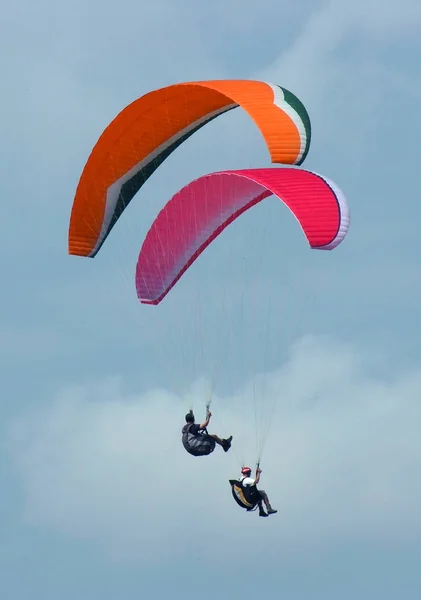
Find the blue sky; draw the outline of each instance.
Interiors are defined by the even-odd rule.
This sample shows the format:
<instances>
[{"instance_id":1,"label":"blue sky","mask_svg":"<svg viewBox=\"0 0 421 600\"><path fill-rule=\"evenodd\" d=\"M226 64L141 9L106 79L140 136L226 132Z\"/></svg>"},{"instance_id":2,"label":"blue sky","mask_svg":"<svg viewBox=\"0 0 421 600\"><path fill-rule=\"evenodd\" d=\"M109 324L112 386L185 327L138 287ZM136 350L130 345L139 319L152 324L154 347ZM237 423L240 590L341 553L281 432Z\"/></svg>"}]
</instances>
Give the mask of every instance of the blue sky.
<instances>
[{"instance_id":1,"label":"blue sky","mask_svg":"<svg viewBox=\"0 0 421 600\"><path fill-rule=\"evenodd\" d=\"M95 599L182 598L194 588L204 598L260 595L298 600L420 598L421 501L421 373L419 233L421 179L419 175L421 6L417 0L384 3L379 0L286 3L273 0L200 3L191 1L106 2L22 2L3 8L1 27L2 114L0 139L2 224L0 260L4 283L0 298L1 442L1 503L0 590L4 600ZM256 78L275 82L294 91L309 109L313 130L312 146L304 166L332 178L345 193L352 213L348 238L332 253L310 251L295 221L276 199L268 199L233 224L199 259L158 308L139 305L134 291L134 268L141 242L155 215L174 192L194 178L213 170L268 166L267 151L253 124L238 109L204 128L175 153L143 187L94 261L67 256L67 226L77 180L92 146L108 122L129 102L150 90L173 82L213 78ZM237 509L226 481L237 474L241 461L255 463L254 394L264 423L277 401L262 459L262 483L278 513L266 521ZM179 432L189 397L200 417L210 381L214 392L212 429L220 435L234 434L233 453L217 452L206 460L193 460L181 448Z\"/></svg>"}]
</instances>

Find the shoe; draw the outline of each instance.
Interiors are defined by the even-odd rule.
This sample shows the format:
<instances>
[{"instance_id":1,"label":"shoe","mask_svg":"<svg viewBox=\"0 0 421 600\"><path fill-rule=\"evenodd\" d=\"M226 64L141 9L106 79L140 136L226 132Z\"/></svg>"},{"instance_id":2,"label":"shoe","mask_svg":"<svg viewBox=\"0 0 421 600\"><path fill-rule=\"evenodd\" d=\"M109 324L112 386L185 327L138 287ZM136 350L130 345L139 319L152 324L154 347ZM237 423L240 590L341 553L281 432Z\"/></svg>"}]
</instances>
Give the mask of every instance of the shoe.
<instances>
[{"instance_id":1,"label":"shoe","mask_svg":"<svg viewBox=\"0 0 421 600\"><path fill-rule=\"evenodd\" d=\"M277 513L278 511L271 508L270 508L267 510L268 514L268 515Z\"/></svg>"},{"instance_id":2,"label":"shoe","mask_svg":"<svg viewBox=\"0 0 421 600\"><path fill-rule=\"evenodd\" d=\"M226 453L230 448L231 446L231 442L233 438L233 436L228 437L230 438L224 439L222 440L223 444L223 448Z\"/></svg>"},{"instance_id":3,"label":"shoe","mask_svg":"<svg viewBox=\"0 0 421 600\"><path fill-rule=\"evenodd\" d=\"M259 516L262 517L268 517L269 515L263 510L261 511L259 511Z\"/></svg>"}]
</instances>

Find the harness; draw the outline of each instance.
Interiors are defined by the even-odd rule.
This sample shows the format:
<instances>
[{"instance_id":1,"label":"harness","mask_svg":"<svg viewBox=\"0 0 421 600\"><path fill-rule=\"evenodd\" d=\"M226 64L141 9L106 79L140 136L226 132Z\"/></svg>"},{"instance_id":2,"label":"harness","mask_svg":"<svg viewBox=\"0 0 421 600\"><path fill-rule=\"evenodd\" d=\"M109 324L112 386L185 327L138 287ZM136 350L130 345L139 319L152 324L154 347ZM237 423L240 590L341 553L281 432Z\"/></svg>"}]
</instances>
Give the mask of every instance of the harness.
<instances>
[{"instance_id":1,"label":"harness","mask_svg":"<svg viewBox=\"0 0 421 600\"><path fill-rule=\"evenodd\" d=\"M244 478L240 480L229 480L232 490L232 494L234 498L238 505L248 511L252 511L256 509L261 501L261 498L259 494L255 484L251 486L244 486L242 482Z\"/></svg>"},{"instance_id":2,"label":"harness","mask_svg":"<svg viewBox=\"0 0 421 600\"><path fill-rule=\"evenodd\" d=\"M208 455L214 451L216 443L214 439L210 437L206 429L195 434L190 433L192 423L187 423L182 430L182 443L186 451L193 456L203 456Z\"/></svg>"}]
</instances>

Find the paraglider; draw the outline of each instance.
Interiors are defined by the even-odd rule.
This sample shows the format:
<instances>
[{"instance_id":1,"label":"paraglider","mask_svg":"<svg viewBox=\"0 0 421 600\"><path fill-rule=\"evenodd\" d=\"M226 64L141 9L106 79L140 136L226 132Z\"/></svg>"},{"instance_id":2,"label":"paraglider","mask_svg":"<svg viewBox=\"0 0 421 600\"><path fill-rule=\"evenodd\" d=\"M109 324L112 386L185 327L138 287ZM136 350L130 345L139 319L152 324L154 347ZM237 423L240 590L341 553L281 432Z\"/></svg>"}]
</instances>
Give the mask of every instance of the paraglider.
<instances>
[{"instance_id":1,"label":"paraglider","mask_svg":"<svg viewBox=\"0 0 421 600\"><path fill-rule=\"evenodd\" d=\"M255 479L251 477L251 471L250 467L244 466L241 471L241 477L237 480L229 480L232 490L232 494L237 503L240 506L250 512L258 507L259 509L259 516L264 517L277 513L277 510L273 509L270 503L268 496L264 490L258 490L257 485L260 480L260 476L262 472L259 466L257 467ZM265 504L267 511L266 513L263 507L263 503Z\"/></svg>"},{"instance_id":2,"label":"paraglider","mask_svg":"<svg viewBox=\"0 0 421 600\"><path fill-rule=\"evenodd\" d=\"M95 145L85 165L78 184L71 213L68 241L70 255L94 257L98 252L130 201L159 166L184 142L198 130L219 116L238 107L242 107L256 124L266 143L273 163L300 165L305 160L310 146L311 134L310 120L304 106L296 96L282 87L265 82L242 80L221 80L180 83L149 92L124 108L106 128Z\"/></svg>"},{"instance_id":3,"label":"paraglider","mask_svg":"<svg viewBox=\"0 0 421 600\"><path fill-rule=\"evenodd\" d=\"M238 107L242 108L254 122L265 141L272 164L300 166L306 160L311 140L311 125L306 109L297 97L285 88L265 82L244 80L218 80L179 83L149 92L124 108L106 128L95 145L83 169L73 202L68 235L68 252L72 255L94 258L134 196L165 160L198 130L218 117ZM223 171L202 176L188 184L170 199L155 219L144 240L137 261L135 277L137 296L142 304L159 305L165 297L204 250L239 216L271 195L277 196L289 209L298 222L311 248L321 250L333 250L343 241L349 229L349 211L344 195L334 182L316 173L291 167ZM197 425L192 409L185 417L186 424L182 428L182 445L187 452L196 457L210 455L218 444L226 453L230 450L233 437L222 438L207 431L211 416L207 406L206 420ZM259 509L259 516L266 517L278 512L271 507L266 491L257 489L261 473L258 465L255 478L251 477L251 468L243 467L239 480L229 480L234 498L239 506L248 511Z\"/></svg>"},{"instance_id":4,"label":"paraglider","mask_svg":"<svg viewBox=\"0 0 421 600\"><path fill-rule=\"evenodd\" d=\"M186 423L182 430L182 443L187 452L194 456L203 456L211 454L214 450L216 444L220 445L226 453L231 448L232 436L226 439L221 438L215 434L209 434L206 430L212 415L208 409L204 423L200 424L195 423L195 418L192 410L191 409L185 417Z\"/></svg>"},{"instance_id":5,"label":"paraglider","mask_svg":"<svg viewBox=\"0 0 421 600\"><path fill-rule=\"evenodd\" d=\"M307 170L285 167L277 168L224 171L203 176L188 184L170 199L155 219L146 236L139 254L136 271L136 286L138 297L143 304L159 305L165 297L192 264L220 233L242 214L271 195L276 195L290 210L298 222L311 249L332 250L344 240L349 228L349 209L344 195L334 182L325 177ZM276 514L265 491L257 488L261 473L260 466L256 471L256 478L251 477L251 468L243 467L241 479L230 481L232 494L238 505L248 511L258 508L261 518ZM212 453L215 447L215 440L206 436L201 445L200 435L194 438L200 449L196 450L199 455ZM194 422L194 417L186 415L187 424L183 429L183 443L187 451L186 443L190 424ZM200 426L204 430L209 420Z\"/></svg>"},{"instance_id":6,"label":"paraglider","mask_svg":"<svg viewBox=\"0 0 421 600\"><path fill-rule=\"evenodd\" d=\"M158 305L182 276L209 244L236 219L246 211L273 194L283 201L298 221L312 249L332 250L343 241L349 226L349 212L345 197L339 188L331 180L310 171L285 167L277 168L224 171L203 176L190 183L173 196L156 218L146 236L139 255L136 270L136 286L138 297L142 303Z\"/></svg>"}]
</instances>

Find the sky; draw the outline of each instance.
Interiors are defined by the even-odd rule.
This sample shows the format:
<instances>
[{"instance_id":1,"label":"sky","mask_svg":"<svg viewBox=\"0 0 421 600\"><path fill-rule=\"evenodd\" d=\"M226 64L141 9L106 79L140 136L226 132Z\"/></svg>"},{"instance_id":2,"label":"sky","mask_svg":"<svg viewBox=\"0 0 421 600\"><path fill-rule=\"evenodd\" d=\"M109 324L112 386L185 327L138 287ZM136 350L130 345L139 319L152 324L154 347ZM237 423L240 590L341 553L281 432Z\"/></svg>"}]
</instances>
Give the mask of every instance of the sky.
<instances>
[{"instance_id":1,"label":"sky","mask_svg":"<svg viewBox=\"0 0 421 600\"><path fill-rule=\"evenodd\" d=\"M0 588L2 600L96 599L183 598L194 589L202 598L255 597L324 600L419 599L421 591L421 436L421 339L419 333L421 287L418 244L421 182L418 163L421 111L420 51L421 5L417 0L302 1L294 4L272 0L200 3L190 0L53 2L28 0L4 6L0 25L1 125L1 209L0 262L4 281L0 298L0 373L3 391L0 407ZM103 129L124 106L152 89L181 81L245 77L274 82L293 91L308 108L314 137L304 167L329 177L345 192L352 219L347 239L333 252L311 251L294 219L275 197L266 200L241 217L209 247L158 307L141 306L136 297L134 271L140 246L155 216L175 192L195 178L216 170L270 166L267 150L255 126L239 108L201 129L168 159L138 193L94 261L67 255L67 230L75 189L86 159ZM200 420L211 395L211 432L234 436L232 450L196 460L182 449L180 431L191 402ZM262 484L278 513L265 520L238 509L228 483L245 463L253 467L261 450Z\"/></svg>"}]
</instances>

